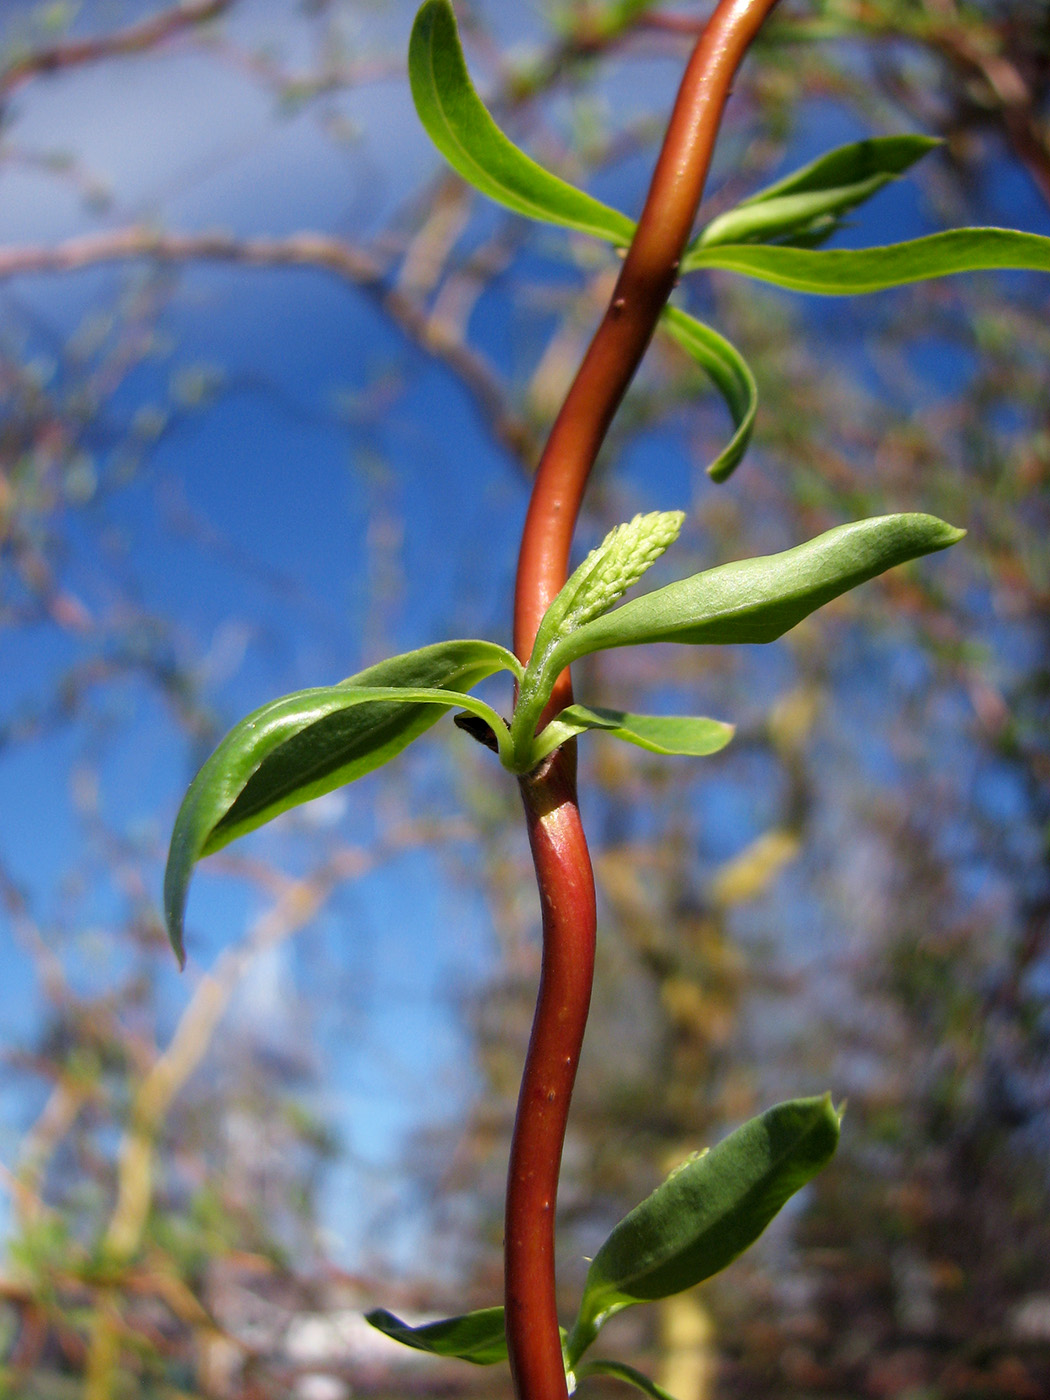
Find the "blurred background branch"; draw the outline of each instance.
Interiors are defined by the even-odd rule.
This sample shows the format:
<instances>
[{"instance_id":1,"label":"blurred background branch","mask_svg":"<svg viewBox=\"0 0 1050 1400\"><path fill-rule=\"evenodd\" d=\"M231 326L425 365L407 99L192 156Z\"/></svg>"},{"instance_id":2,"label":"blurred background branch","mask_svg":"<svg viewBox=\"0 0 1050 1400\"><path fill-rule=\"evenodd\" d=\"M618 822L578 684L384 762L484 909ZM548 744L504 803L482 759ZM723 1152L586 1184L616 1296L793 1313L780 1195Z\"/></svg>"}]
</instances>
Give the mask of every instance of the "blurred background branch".
<instances>
[{"instance_id":1,"label":"blurred background branch","mask_svg":"<svg viewBox=\"0 0 1050 1400\"><path fill-rule=\"evenodd\" d=\"M406 1396L433 1382L355 1331L361 1306L457 1308L495 1300L505 1145L538 965L534 904L512 791L495 782L489 756L448 727L419 755L205 867L192 909L191 981L175 976L158 922L160 863L181 786L233 717L278 693L339 678L380 655L450 635L507 637L512 558L534 453L616 269L612 254L484 209L425 150L400 76L411 5L132 5L18 6L5 10L0 220L0 894L3 952L1 1383L25 1400L112 1397ZM847 304L794 298L715 276L692 304L745 350L762 392L755 444L733 484L715 491L701 473L724 437L723 407L676 349L656 345L606 449L583 532L592 540L637 509L688 507L676 571L784 547L846 517L919 507L968 526L969 538L935 577L919 568L858 594L760 655L599 656L580 669L579 689L637 710L698 709L739 723L732 748L694 769L594 743L584 749L602 909L596 1007L566 1154L563 1279L573 1289L607 1227L676 1160L776 1097L831 1088L850 1099L842 1159L754 1256L646 1332L624 1317L621 1349L658 1369L677 1400L857 1396L1034 1397L1050 1391L1050 875L1049 346L1045 285L1027 277L958 279ZM874 244L952 223L1013 223L1047 233L1048 24L1027 2L785 2L735 94L711 186L712 215L838 141L915 127L947 139L919 174L883 192L847 240ZM655 6L572 0L531 11L496 2L461 12L473 72L499 119L537 156L630 213L695 19ZM487 1373L447 1373L444 1393L499 1394Z\"/></svg>"}]
</instances>

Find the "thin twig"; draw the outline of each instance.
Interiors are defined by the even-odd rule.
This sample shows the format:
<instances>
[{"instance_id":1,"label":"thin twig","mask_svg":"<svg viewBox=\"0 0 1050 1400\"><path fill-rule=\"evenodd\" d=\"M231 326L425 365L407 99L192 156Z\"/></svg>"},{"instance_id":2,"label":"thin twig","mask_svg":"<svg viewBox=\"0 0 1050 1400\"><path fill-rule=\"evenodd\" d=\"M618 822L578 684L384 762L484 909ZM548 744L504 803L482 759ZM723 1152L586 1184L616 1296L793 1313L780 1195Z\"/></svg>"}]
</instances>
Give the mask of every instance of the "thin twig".
<instances>
[{"instance_id":1,"label":"thin twig","mask_svg":"<svg viewBox=\"0 0 1050 1400\"><path fill-rule=\"evenodd\" d=\"M231 6L234 0L183 0L180 4L172 6L147 19L110 33L83 39L68 40L37 49L17 59L0 76L0 103L32 78L116 56L146 52L178 33L218 17Z\"/></svg>"},{"instance_id":2,"label":"thin twig","mask_svg":"<svg viewBox=\"0 0 1050 1400\"><path fill-rule=\"evenodd\" d=\"M521 462L529 466L534 458L532 433L526 423L507 408L504 388L486 361L432 316L420 300L391 284L387 267L373 255L341 239L307 231L277 239L261 237L240 238L224 231L184 234L166 233L138 225L70 239L53 247L0 248L0 282L23 275L74 271L103 264L144 259L175 264L197 261L215 261L248 266L291 266L317 269L335 275L365 292L416 346L449 368L467 388L494 438Z\"/></svg>"}]
</instances>

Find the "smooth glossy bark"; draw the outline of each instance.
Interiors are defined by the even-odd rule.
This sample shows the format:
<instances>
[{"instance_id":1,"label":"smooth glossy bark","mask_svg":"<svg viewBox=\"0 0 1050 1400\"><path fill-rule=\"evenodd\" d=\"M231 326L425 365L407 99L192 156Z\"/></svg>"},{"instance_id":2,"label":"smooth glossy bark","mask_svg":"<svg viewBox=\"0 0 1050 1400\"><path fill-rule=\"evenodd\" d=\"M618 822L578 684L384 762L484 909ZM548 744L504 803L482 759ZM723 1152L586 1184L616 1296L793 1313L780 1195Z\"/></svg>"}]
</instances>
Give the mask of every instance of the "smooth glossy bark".
<instances>
[{"instance_id":1,"label":"smooth glossy bark","mask_svg":"<svg viewBox=\"0 0 1050 1400\"><path fill-rule=\"evenodd\" d=\"M531 1400L564 1400L566 1389L555 1296L554 1227L558 1179L568 1111L587 1019L593 975L596 919L593 874L576 799L575 742L561 748L537 773L521 780L521 790L541 902L543 937L542 970L535 1017L521 1085L508 1174L505 1241L506 1325L511 1365L518 1394Z\"/></svg>"},{"instance_id":2,"label":"smooth glossy bark","mask_svg":"<svg viewBox=\"0 0 1050 1400\"><path fill-rule=\"evenodd\" d=\"M528 659L542 615L567 579L571 544L587 480L610 423L639 364L674 285L699 204L716 135L737 66L776 0L721 0L689 61L637 230L608 307L554 425L538 470L523 533L515 593L514 649L523 663ZM570 1102L590 1001L594 957L595 913L593 875L577 803L574 740L520 783L539 888L543 925L543 960L536 1014L521 1086L508 1175L505 1248L507 1340L518 1400L567 1400L556 1304L554 1227L559 1170ZM568 670L559 678L541 724L573 700Z\"/></svg>"}]
</instances>

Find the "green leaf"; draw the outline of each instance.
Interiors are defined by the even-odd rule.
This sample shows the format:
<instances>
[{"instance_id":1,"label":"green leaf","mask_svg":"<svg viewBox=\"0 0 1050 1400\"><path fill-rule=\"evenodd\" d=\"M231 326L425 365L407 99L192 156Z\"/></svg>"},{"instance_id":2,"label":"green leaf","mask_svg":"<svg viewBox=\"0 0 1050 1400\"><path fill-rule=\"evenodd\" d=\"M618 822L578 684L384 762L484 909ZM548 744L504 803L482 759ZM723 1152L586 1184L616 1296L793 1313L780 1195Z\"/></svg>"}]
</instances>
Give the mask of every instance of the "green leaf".
<instances>
[{"instance_id":1,"label":"green leaf","mask_svg":"<svg viewBox=\"0 0 1050 1400\"><path fill-rule=\"evenodd\" d=\"M734 726L710 718L648 716L604 708L592 708L574 703L566 708L537 737L538 758L544 757L571 737L587 730L599 730L654 753L665 755L706 756L722 750L734 736Z\"/></svg>"},{"instance_id":2,"label":"green leaf","mask_svg":"<svg viewBox=\"0 0 1050 1400\"><path fill-rule=\"evenodd\" d=\"M1000 228L968 228L948 231L897 244L858 250L822 250L737 244L695 248L683 259L683 272L706 268L722 268L797 291L826 295L846 295L874 291L951 274L983 270L1028 270L1050 272L1050 237Z\"/></svg>"},{"instance_id":3,"label":"green leaf","mask_svg":"<svg viewBox=\"0 0 1050 1400\"><path fill-rule=\"evenodd\" d=\"M493 120L472 86L459 40L454 13L449 0L426 0L416 16L409 45L409 79L417 113L432 141L457 172L482 193L525 217L570 227L625 247L630 243L635 225L629 218L546 171L511 142Z\"/></svg>"},{"instance_id":4,"label":"green leaf","mask_svg":"<svg viewBox=\"0 0 1050 1400\"><path fill-rule=\"evenodd\" d=\"M730 413L736 431L727 445L707 468L708 475L717 482L725 482L743 457L751 439L758 403L757 385L749 366L732 344L708 326L674 306L666 306L661 317L661 326L704 370L722 394Z\"/></svg>"},{"instance_id":5,"label":"green leaf","mask_svg":"<svg viewBox=\"0 0 1050 1400\"><path fill-rule=\"evenodd\" d=\"M504 1323L504 1308L492 1307L415 1327L409 1326L387 1310L379 1309L366 1314L366 1321L385 1335L407 1346L440 1356L457 1358L479 1365L490 1365L507 1359L507 1346Z\"/></svg>"},{"instance_id":6,"label":"green leaf","mask_svg":"<svg viewBox=\"0 0 1050 1400\"><path fill-rule=\"evenodd\" d=\"M812 540L778 554L733 562L669 585L631 601L577 629L553 648L544 670L554 676L579 657L602 649L659 642L694 644L765 643L776 639L824 603L897 564L951 546L965 534L929 514L903 514L874 518L837 527Z\"/></svg>"},{"instance_id":7,"label":"green leaf","mask_svg":"<svg viewBox=\"0 0 1050 1400\"><path fill-rule=\"evenodd\" d=\"M784 1102L742 1126L709 1151L689 1158L615 1227L590 1264L578 1318L568 1342L568 1363L571 1369L607 1319L629 1305L671 1296L697 1284L725 1268L757 1239L787 1200L817 1173L833 1155L839 1139L839 1117L827 1095Z\"/></svg>"},{"instance_id":8,"label":"green leaf","mask_svg":"<svg viewBox=\"0 0 1050 1400\"><path fill-rule=\"evenodd\" d=\"M705 226L686 255L696 247L770 241L786 237L796 238L827 237L837 229L843 215L867 200L941 142L919 134L875 138L841 146L746 199Z\"/></svg>"},{"instance_id":9,"label":"green leaf","mask_svg":"<svg viewBox=\"0 0 1050 1400\"><path fill-rule=\"evenodd\" d=\"M284 811L356 779L390 760L454 704L481 713L499 735L506 727L492 709L456 688L471 687L502 668L521 675L520 665L506 649L485 641L452 641L433 645L383 661L335 686L306 690L270 702L243 719L221 742L190 785L176 819L165 873L164 900L169 936L180 962L184 964L183 917L190 878L195 862Z\"/></svg>"},{"instance_id":10,"label":"green leaf","mask_svg":"<svg viewBox=\"0 0 1050 1400\"><path fill-rule=\"evenodd\" d=\"M875 176L898 177L931 150L944 144L943 139L919 134L905 134L870 138L838 147L761 190L741 202L741 207L770 202L784 196L847 187Z\"/></svg>"},{"instance_id":11,"label":"green leaf","mask_svg":"<svg viewBox=\"0 0 1050 1400\"><path fill-rule=\"evenodd\" d=\"M606 1359L595 1359L573 1373L577 1382L582 1382L591 1376L602 1375L622 1380L656 1400L674 1400L670 1393L635 1368L623 1363Z\"/></svg>"}]
</instances>

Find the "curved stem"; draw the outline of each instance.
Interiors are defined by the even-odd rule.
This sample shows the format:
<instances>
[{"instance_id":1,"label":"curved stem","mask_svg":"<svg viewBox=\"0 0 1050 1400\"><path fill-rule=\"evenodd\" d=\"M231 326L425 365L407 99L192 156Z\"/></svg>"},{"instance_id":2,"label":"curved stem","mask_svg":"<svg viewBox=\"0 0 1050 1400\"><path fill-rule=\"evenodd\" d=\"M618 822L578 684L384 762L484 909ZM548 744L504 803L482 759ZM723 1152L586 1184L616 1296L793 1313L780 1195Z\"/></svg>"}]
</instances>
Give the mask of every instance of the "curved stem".
<instances>
[{"instance_id":1,"label":"curved stem","mask_svg":"<svg viewBox=\"0 0 1050 1400\"><path fill-rule=\"evenodd\" d=\"M720 120L737 66L776 0L721 0L692 54L682 82L634 240L626 256L610 302L553 427L539 465L523 533L516 584L514 643L519 659L527 661L543 613L567 578L569 553L579 510L589 474L611 421L642 358L673 287L701 197ZM567 676L555 686L548 717L572 698Z\"/></svg>"},{"instance_id":2,"label":"curved stem","mask_svg":"<svg viewBox=\"0 0 1050 1400\"><path fill-rule=\"evenodd\" d=\"M505 1247L506 1331L518 1400L567 1400L555 1292L554 1221L559 1170L569 1107L590 1001L596 923L593 874L577 805L574 740L520 781L541 903L543 926L543 962L536 1012L521 1085L508 1174ZM675 282L703 190L714 142L735 70L775 0L720 0L687 66L639 225L607 309L555 423L539 465L523 533L515 593L514 651L527 663L543 613L567 579L571 542L588 477L607 430L649 342ZM559 678L539 724L553 717L573 699L568 669Z\"/></svg>"},{"instance_id":3,"label":"curved stem","mask_svg":"<svg viewBox=\"0 0 1050 1400\"><path fill-rule=\"evenodd\" d=\"M508 1173L505 1248L506 1330L517 1395L533 1400L566 1400L566 1386L555 1297L554 1223L558 1178L570 1100L586 1024L593 974L596 921L594 881L576 799L575 748L569 743L520 784L540 894L543 928L542 970L535 1017L521 1085Z\"/></svg>"}]
</instances>

